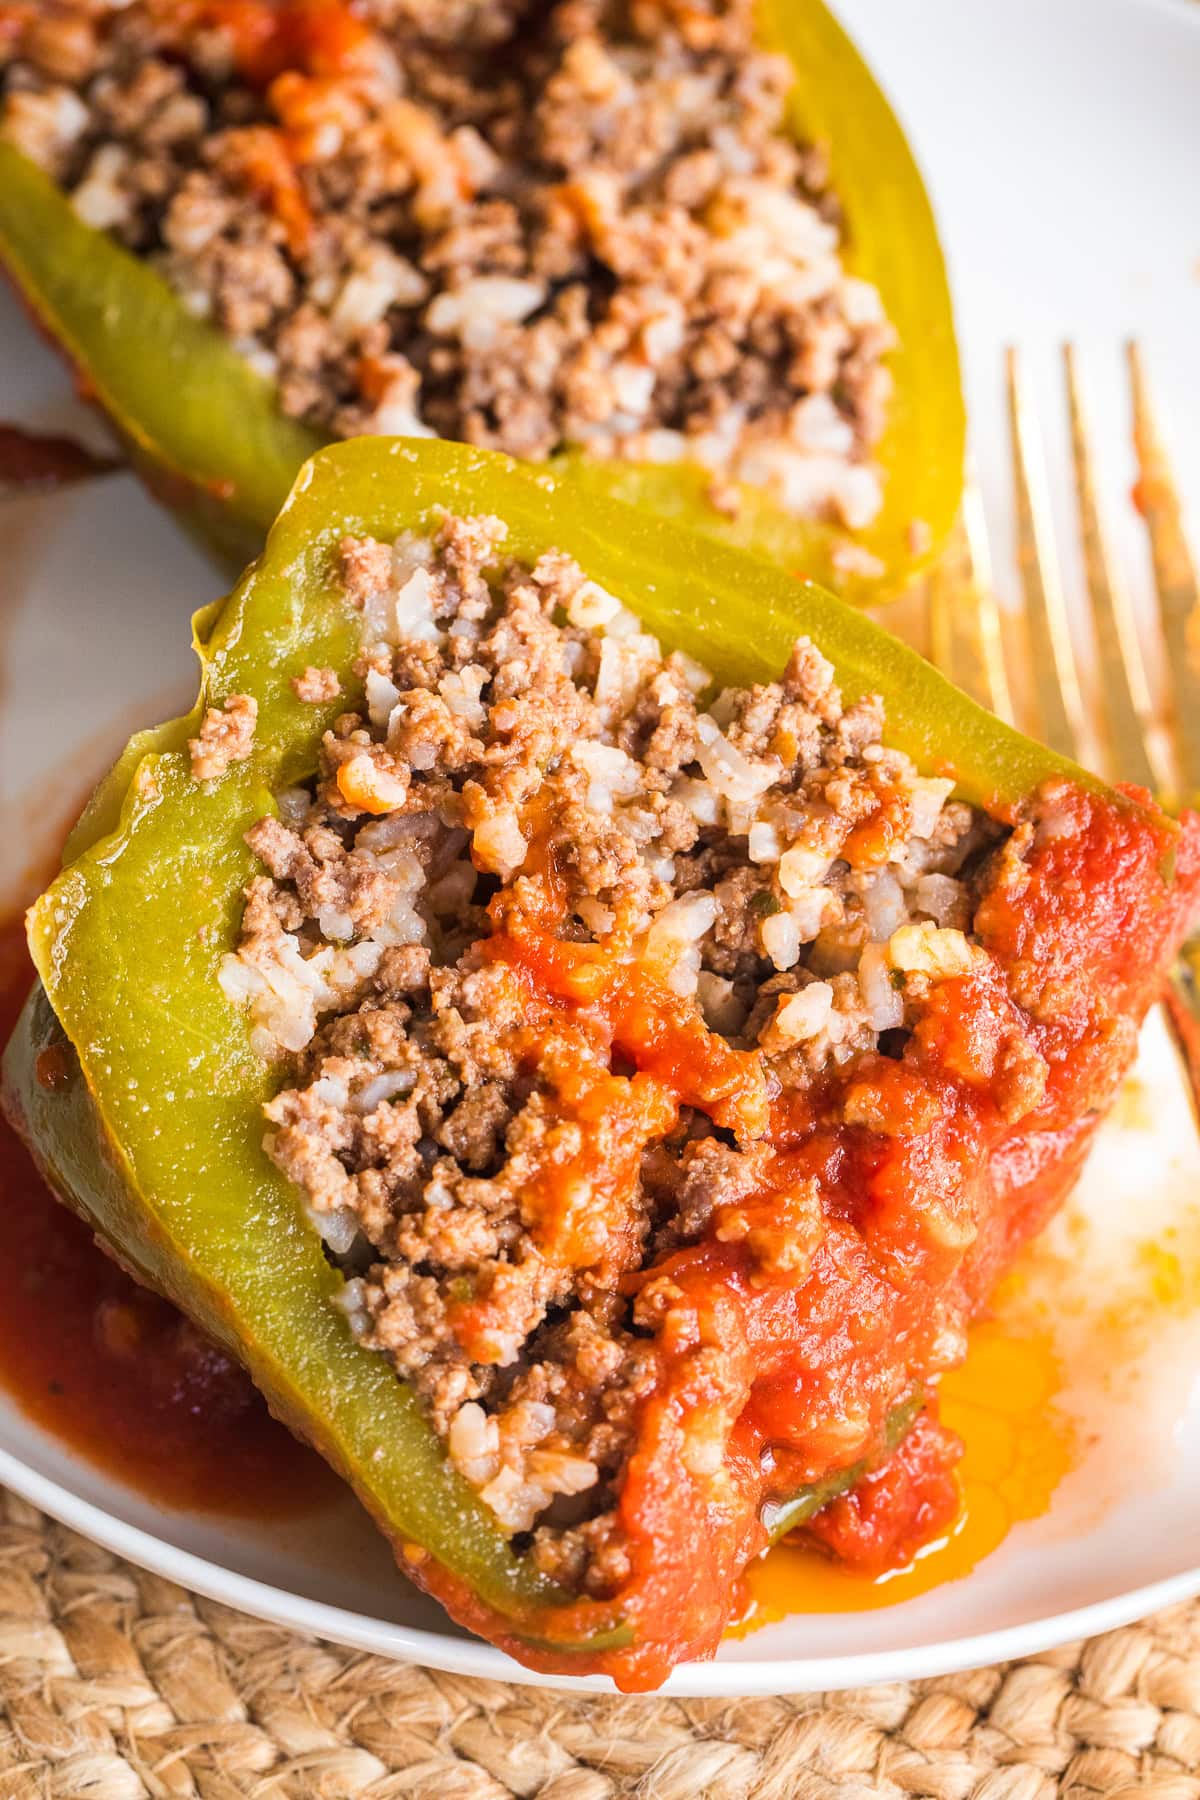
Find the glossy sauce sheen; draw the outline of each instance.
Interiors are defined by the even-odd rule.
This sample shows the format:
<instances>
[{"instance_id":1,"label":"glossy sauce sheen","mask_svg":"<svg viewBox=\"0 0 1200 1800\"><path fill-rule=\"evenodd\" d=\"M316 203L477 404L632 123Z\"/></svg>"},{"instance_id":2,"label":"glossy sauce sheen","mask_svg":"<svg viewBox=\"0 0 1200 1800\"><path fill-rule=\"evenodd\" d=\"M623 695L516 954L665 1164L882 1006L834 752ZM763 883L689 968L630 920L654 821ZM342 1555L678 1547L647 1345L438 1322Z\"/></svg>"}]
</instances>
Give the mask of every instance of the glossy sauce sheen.
<instances>
[{"instance_id":1,"label":"glossy sauce sheen","mask_svg":"<svg viewBox=\"0 0 1200 1800\"><path fill-rule=\"evenodd\" d=\"M343 1486L323 1462L273 1419L246 1374L167 1303L142 1288L99 1249L86 1226L51 1195L14 1130L0 1118L0 1383L14 1394L26 1415L101 1470L164 1506L241 1516L278 1517L299 1515L338 1498ZM19 917L0 926L0 1042L7 1040L33 976Z\"/></svg>"}]
</instances>

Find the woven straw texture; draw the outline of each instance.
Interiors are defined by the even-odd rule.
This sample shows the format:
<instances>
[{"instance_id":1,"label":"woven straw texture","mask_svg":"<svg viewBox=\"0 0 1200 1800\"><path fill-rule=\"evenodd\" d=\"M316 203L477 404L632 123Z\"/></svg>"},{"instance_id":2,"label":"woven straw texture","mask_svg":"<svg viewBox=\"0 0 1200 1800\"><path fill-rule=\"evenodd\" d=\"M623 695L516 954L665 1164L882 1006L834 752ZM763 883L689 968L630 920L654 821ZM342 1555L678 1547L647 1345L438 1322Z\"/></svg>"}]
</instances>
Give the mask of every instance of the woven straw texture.
<instances>
[{"instance_id":1,"label":"woven straw texture","mask_svg":"<svg viewBox=\"0 0 1200 1800\"><path fill-rule=\"evenodd\" d=\"M822 1696L724 1701L582 1698L431 1672L313 1642L210 1603L114 1557L0 1489L0 1800L241 1800L621 1800L854 1800L867 1795L963 1800L1200 1799L1200 1603L1167 1611L1139 1625L1033 1659L934 1680Z\"/></svg>"}]
</instances>

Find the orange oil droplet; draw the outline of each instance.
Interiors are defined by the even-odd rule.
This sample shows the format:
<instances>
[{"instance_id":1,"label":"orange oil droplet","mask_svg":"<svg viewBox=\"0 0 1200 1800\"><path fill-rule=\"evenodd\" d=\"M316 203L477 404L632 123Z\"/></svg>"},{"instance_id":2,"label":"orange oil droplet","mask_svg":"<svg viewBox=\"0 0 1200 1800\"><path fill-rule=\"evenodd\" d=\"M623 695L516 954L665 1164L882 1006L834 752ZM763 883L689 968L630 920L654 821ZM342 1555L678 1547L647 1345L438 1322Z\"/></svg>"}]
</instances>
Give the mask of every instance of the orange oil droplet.
<instances>
[{"instance_id":1,"label":"orange oil droplet","mask_svg":"<svg viewBox=\"0 0 1200 1800\"><path fill-rule=\"evenodd\" d=\"M1013 1525L1045 1513L1059 1482L1074 1464L1076 1449L1074 1427L1054 1402L1060 1386L1060 1367L1048 1333L1017 1333L994 1321L982 1321L972 1330L969 1353L963 1367L945 1376L940 1383L941 1417L964 1441L965 1451L958 1473L962 1505L951 1532L923 1548L908 1566L871 1578L844 1567L813 1549L784 1542L753 1563L745 1576L750 1605L730 1634L739 1636L792 1614L864 1611L897 1604L965 1575L1000 1545Z\"/></svg>"}]
</instances>

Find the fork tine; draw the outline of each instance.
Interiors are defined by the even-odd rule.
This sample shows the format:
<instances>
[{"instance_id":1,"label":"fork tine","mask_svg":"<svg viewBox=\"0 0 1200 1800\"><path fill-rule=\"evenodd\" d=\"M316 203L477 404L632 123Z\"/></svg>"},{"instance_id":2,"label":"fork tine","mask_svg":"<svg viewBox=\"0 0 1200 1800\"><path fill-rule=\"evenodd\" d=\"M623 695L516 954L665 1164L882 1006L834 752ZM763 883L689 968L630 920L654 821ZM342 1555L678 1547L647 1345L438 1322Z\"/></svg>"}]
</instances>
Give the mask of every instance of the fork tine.
<instances>
[{"instance_id":1,"label":"fork tine","mask_svg":"<svg viewBox=\"0 0 1200 1800\"><path fill-rule=\"evenodd\" d=\"M1127 347L1133 411L1134 439L1139 475L1134 498L1147 526L1166 652L1171 699L1171 721L1181 780L1182 798L1194 799L1200 792L1200 588L1183 520L1181 504L1172 477L1139 345L1131 341Z\"/></svg>"},{"instance_id":2,"label":"fork tine","mask_svg":"<svg viewBox=\"0 0 1200 1800\"><path fill-rule=\"evenodd\" d=\"M1169 974L1164 997L1168 1023L1189 1080L1190 1097L1198 1128L1200 1128L1200 936L1193 936L1184 946Z\"/></svg>"},{"instance_id":3,"label":"fork tine","mask_svg":"<svg viewBox=\"0 0 1200 1800\"><path fill-rule=\"evenodd\" d=\"M1006 376L1013 463L1017 564L1023 591L1030 644L1029 673L1037 704L1039 731L1052 748L1079 759L1085 755L1088 736L1081 692L1049 514L1048 489L1043 452L1027 382L1017 349L1010 346L1006 354Z\"/></svg>"},{"instance_id":4,"label":"fork tine","mask_svg":"<svg viewBox=\"0 0 1200 1800\"><path fill-rule=\"evenodd\" d=\"M967 481L962 506L947 548L927 580L928 631L931 660L964 690L1007 722L1013 723L1013 711L1003 654L999 612L994 593L981 495L974 480Z\"/></svg>"},{"instance_id":5,"label":"fork tine","mask_svg":"<svg viewBox=\"0 0 1200 1800\"><path fill-rule=\"evenodd\" d=\"M1053 746L1098 769L1094 736L1088 732L1069 621L1055 557L1044 462L1030 393L1016 348L1008 348L1006 369L1013 461L1018 566L1025 597L1025 623L1029 641L1023 678L1037 693L1042 733ZM1155 720L1130 611L1114 578L1103 538L1079 374L1072 346L1064 346L1076 491L1086 575L1103 669L1105 698L1111 712L1109 748L1125 762L1112 769L1113 778L1145 780L1160 762L1171 763L1170 744ZM1182 748L1187 786L1200 785L1200 600L1176 495L1150 406L1137 347L1129 346L1137 450L1142 477L1140 500L1150 533L1166 643L1177 676L1176 724ZM1165 1013L1200 1126L1200 931L1183 946L1167 982Z\"/></svg>"},{"instance_id":6,"label":"fork tine","mask_svg":"<svg viewBox=\"0 0 1200 1800\"><path fill-rule=\"evenodd\" d=\"M1001 616L996 595L982 494L977 484L972 482L964 492L963 523L970 564L974 577L972 592L975 598L976 634L979 646L983 700L999 718L1010 724L1015 723L1015 711L1007 674Z\"/></svg>"},{"instance_id":7,"label":"fork tine","mask_svg":"<svg viewBox=\"0 0 1200 1800\"><path fill-rule=\"evenodd\" d=\"M1068 343L1062 348L1070 417L1072 455L1084 569L1096 640L1111 772L1129 781L1161 790L1172 784L1173 771L1169 751L1154 720L1152 703L1127 592L1118 578L1102 522L1096 484L1088 411L1076 347Z\"/></svg>"}]
</instances>

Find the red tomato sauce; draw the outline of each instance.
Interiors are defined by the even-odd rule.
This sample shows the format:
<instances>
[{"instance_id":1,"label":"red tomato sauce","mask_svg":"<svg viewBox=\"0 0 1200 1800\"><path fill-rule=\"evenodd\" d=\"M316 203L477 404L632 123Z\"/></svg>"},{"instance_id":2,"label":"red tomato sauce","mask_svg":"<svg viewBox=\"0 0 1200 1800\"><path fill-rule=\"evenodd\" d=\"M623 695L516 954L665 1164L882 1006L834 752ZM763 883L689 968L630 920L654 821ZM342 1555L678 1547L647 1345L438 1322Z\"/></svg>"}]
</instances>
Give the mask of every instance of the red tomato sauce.
<instances>
[{"instance_id":1,"label":"red tomato sauce","mask_svg":"<svg viewBox=\"0 0 1200 1800\"><path fill-rule=\"evenodd\" d=\"M279 1517L304 1513L337 1497L342 1485L325 1464L271 1417L247 1375L168 1303L141 1287L99 1249L87 1227L49 1192L19 1136L0 1115L0 1383L13 1394L25 1414L91 1463L163 1506L235 1515ZM33 977L21 921L18 917L0 926L0 1042L7 1041ZM39 1078L53 1083L54 1068L45 1068Z\"/></svg>"},{"instance_id":2,"label":"red tomato sauce","mask_svg":"<svg viewBox=\"0 0 1200 1800\"><path fill-rule=\"evenodd\" d=\"M183 56L196 33L216 30L224 36L237 73L249 85L262 91L278 124L250 124L229 135L227 153L240 161L239 176L247 193L281 222L291 254L303 258L310 244L314 218L299 171L311 158L325 118L342 113L343 86L371 73L378 39L346 0L152 0L159 24Z\"/></svg>"},{"instance_id":3,"label":"red tomato sauce","mask_svg":"<svg viewBox=\"0 0 1200 1800\"><path fill-rule=\"evenodd\" d=\"M332 78L355 71L373 37L371 30L343 0L181 0L169 0L168 11L177 25L189 31L216 27L229 37L238 71L252 84L266 88L281 72L296 70L320 78Z\"/></svg>"}]
</instances>

